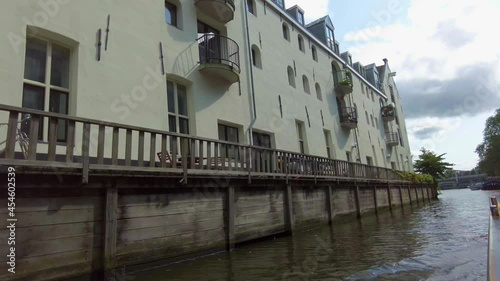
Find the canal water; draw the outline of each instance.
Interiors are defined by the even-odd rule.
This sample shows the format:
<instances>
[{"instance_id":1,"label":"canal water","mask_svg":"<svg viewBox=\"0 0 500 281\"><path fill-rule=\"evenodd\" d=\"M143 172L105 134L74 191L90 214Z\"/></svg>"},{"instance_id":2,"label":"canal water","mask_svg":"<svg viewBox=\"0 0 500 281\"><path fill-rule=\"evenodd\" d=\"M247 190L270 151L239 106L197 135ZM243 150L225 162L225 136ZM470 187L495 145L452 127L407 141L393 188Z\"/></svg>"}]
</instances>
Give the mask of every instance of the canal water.
<instances>
[{"instance_id":1,"label":"canal water","mask_svg":"<svg viewBox=\"0 0 500 281\"><path fill-rule=\"evenodd\" d=\"M252 281L261 280L300 281L304 280L319 281L354 280L454 280L486 280L487 272L487 256L489 211L488 198L494 192L478 191L466 190L443 191L436 202L398 208L392 211L384 211L377 215L365 215L361 220L335 224L331 227L327 226L285 237L240 247L231 253L223 253L180 263L162 266L147 271L131 273L116 280L175 281L210 280Z\"/></svg>"}]
</instances>

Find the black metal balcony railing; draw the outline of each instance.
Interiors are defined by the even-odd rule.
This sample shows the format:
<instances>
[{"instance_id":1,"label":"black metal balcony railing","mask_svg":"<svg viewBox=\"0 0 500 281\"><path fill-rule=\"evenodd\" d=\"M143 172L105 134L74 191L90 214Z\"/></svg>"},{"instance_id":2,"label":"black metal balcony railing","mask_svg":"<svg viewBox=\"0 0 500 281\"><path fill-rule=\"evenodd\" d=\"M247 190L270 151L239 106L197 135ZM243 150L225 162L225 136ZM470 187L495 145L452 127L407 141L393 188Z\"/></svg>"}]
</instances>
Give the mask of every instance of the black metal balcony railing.
<instances>
[{"instance_id":1,"label":"black metal balcony railing","mask_svg":"<svg viewBox=\"0 0 500 281\"><path fill-rule=\"evenodd\" d=\"M168 173L180 175L183 183L187 183L189 175L219 175L225 171L234 176L253 178L271 177L288 181L298 177L308 179L347 178L357 178L391 180L402 180L395 172L389 169L287 151L259 147L174 133L170 132L71 116L61 114L5 105L0 104L0 115L8 118L6 134L0 132L1 139L5 139L4 147L0 147L0 165L22 167L29 169L68 169L72 172L78 171L82 176L82 182L87 184L90 172L114 171L131 174L150 173L163 174ZM31 115L27 137L20 140L18 133L19 120L26 114ZM61 119L67 124L67 140L63 143L58 143L56 137L60 128L57 121ZM48 143L38 143L39 123L47 123ZM346 110L345 118L355 117L355 110ZM18 146L21 141L25 146Z\"/></svg>"},{"instance_id":2,"label":"black metal balcony railing","mask_svg":"<svg viewBox=\"0 0 500 281\"><path fill-rule=\"evenodd\" d=\"M381 112L382 120L388 122L392 121L395 119L396 115L395 107L392 105L388 105L381 108Z\"/></svg>"},{"instance_id":3,"label":"black metal balcony railing","mask_svg":"<svg viewBox=\"0 0 500 281\"><path fill-rule=\"evenodd\" d=\"M397 132L386 132L385 136L386 138L386 143L391 146L395 146L399 144L399 137Z\"/></svg>"},{"instance_id":4,"label":"black metal balcony railing","mask_svg":"<svg viewBox=\"0 0 500 281\"><path fill-rule=\"evenodd\" d=\"M356 108L352 107L343 107L341 108L340 109L340 119L341 123L356 123L357 125L358 120Z\"/></svg>"},{"instance_id":5,"label":"black metal balcony railing","mask_svg":"<svg viewBox=\"0 0 500 281\"><path fill-rule=\"evenodd\" d=\"M225 36L216 34L208 33L210 34L205 34L198 39L200 64L223 64L227 65L238 72L240 71L239 48L238 44L233 40Z\"/></svg>"}]
</instances>

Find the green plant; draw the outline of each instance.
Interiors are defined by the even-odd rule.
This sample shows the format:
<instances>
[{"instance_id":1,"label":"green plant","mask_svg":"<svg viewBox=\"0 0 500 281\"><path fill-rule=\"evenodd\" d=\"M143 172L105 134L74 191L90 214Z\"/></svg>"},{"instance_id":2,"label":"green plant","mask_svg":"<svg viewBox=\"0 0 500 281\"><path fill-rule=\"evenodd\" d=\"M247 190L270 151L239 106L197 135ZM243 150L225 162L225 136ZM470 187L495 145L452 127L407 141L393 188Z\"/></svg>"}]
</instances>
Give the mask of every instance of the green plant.
<instances>
[{"instance_id":1,"label":"green plant","mask_svg":"<svg viewBox=\"0 0 500 281\"><path fill-rule=\"evenodd\" d=\"M338 85L347 86L352 86L351 80L348 78L347 78L343 80L338 82Z\"/></svg>"},{"instance_id":2,"label":"green plant","mask_svg":"<svg viewBox=\"0 0 500 281\"><path fill-rule=\"evenodd\" d=\"M411 183L429 184L433 184L434 182L433 178L431 175L425 174L419 174L412 172L407 172L395 171L403 180L413 182Z\"/></svg>"}]
</instances>

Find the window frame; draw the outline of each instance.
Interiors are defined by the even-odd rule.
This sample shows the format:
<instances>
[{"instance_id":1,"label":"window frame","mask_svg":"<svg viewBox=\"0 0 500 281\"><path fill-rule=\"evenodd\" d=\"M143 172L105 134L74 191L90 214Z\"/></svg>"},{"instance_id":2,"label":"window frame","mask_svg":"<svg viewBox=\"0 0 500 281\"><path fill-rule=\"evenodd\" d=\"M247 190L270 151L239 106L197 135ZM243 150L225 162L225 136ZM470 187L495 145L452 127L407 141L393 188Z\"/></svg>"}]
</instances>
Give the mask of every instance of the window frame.
<instances>
[{"instance_id":1,"label":"window frame","mask_svg":"<svg viewBox=\"0 0 500 281\"><path fill-rule=\"evenodd\" d=\"M285 23L282 24L282 29L283 37L284 39L290 42L291 41L290 38L290 30L287 24Z\"/></svg>"},{"instance_id":2,"label":"window frame","mask_svg":"<svg viewBox=\"0 0 500 281\"><path fill-rule=\"evenodd\" d=\"M311 49L312 57L314 61L318 62L318 55L316 47L313 45L312 44Z\"/></svg>"},{"instance_id":3,"label":"window frame","mask_svg":"<svg viewBox=\"0 0 500 281\"><path fill-rule=\"evenodd\" d=\"M73 52L73 48L59 42L41 37L34 36L26 38L23 73L22 107L27 108L32 108L25 105L26 100L28 93L24 90L27 88L36 88L42 90L43 109L35 108L47 112L52 112L60 114L69 115L70 109L69 107L71 94L72 66L73 62L72 58ZM26 78L27 51L30 40L34 40L45 45L44 53L45 57L43 73L44 74L43 81L38 81ZM54 46L64 49L68 52L67 57L67 87L52 85L53 71L55 65L53 65L54 60ZM67 139L67 125L66 121L58 119L58 129L56 142L64 143ZM61 110L54 110L51 106L53 100L52 98L57 95L63 95L66 97L66 101L63 107L65 112L60 112ZM40 120L38 140L40 141L49 140L49 131L43 129L48 121L45 117L44 120ZM28 133L29 131L29 124L23 124L21 128L23 132ZM64 137L58 134L63 131Z\"/></svg>"},{"instance_id":4,"label":"window frame","mask_svg":"<svg viewBox=\"0 0 500 281\"><path fill-rule=\"evenodd\" d=\"M295 74L293 68L290 66L287 67L287 72L288 82L291 87L296 88Z\"/></svg>"},{"instance_id":5,"label":"window frame","mask_svg":"<svg viewBox=\"0 0 500 281\"><path fill-rule=\"evenodd\" d=\"M304 75L302 76L303 88L304 92L310 95L311 93L310 89L310 85L309 80L306 75Z\"/></svg>"},{"instance_id":6,"label":"window frame","mask_svg":"<svg viewBox=\"0 0 500 281\"><path fill-rule=\"evenodd\" d=\"M305 44L303 36L299 34L297 37L299 49L301 51L304 53L305 53Z\"/></svg>"},{"instance_id":7,"label":"window frame","mask_svg":"<svg viewBox=\"0 0 500 281\"><path fill-rule=\"evenodd\" d=\"M164 2L165 12L165 21L168 25L173 26L179 28L179 18L178 13L179 15L179 9L176 4L173 3L169 1L165 0ZM167 21L166 12L168 10L171 16L171 20L172 22L170 23ZM171 12L173 11L174 13ZM173 17L173 21L172 19Z\"/></svg>"},{"instance_id":8,"label":"window frame","mask_svg":"<svg viewBox=\"0 0 500 281\"><path fill-rule=\"evenodd\" d=\"M167 120L169 127L169 132L173 132L181 134L185 134L190 135L190 122L191 122L189 114L190 113L189 104L189 100L188 87L185 85L172 80L167 80L167 112L168 116ZM185 98L187 115L181 114L179 110L179 93L178 89L180 85L185 88ZM173 87L173 94L174 112L170 112L169 101L170 101L169 94L169 83L172 83ZM181 132L180 120L183 119L187 121L187 133ZM175 118L175 130L171 130L170 121L171 116Z\"/></svg>"},{"instance_id":9,"label":"window frame","mask_svg":"<svg viewBox=\"0 0 500 281\"><path fill-rule=\"evenodd\" d=\"M256 6L254 0L246 0L246 1L248 12L255 16L257 16L256 10Z\"/></svg>"},{"instance_id":10,"label":"window frame","mask_svg":"<svg viewBox=\"0 0 500 281\"><path fill-rule=\"evenodd\" d=\"M307 149L306 144L307 146L306 133L305 128L303 122L297 120L295 123L296 123L296 129L297 139L299 147L299 153L303 154L307 154Z\"/></svg>"}]
</instances>

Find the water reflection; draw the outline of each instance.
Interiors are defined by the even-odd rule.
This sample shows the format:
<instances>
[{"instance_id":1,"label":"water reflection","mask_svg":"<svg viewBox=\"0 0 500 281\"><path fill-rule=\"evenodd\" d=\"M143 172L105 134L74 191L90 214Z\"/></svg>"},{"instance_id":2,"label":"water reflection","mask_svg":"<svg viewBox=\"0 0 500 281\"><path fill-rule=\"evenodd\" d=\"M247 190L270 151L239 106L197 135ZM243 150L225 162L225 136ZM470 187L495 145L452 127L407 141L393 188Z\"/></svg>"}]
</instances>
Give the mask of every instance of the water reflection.
<instances>
[{"instance_id":1,"label":"water reflection","mask_svg":"<svg viewBox=\"0 0 500 281\"><path fill-rule=\"evenodd\" d=\"M362 219L300 233L293 236L267 241L238 248L234 252L221 254L132 274L126 280L176 281L187 280L231 280L238 281L253 280L320 280L324 281L345 280L482 280L486 278L488 215L488 201L489 193L483 191L457 190L443 192L438 202L409 206L405 206L404 211L399 208L376 215L365 215Z\"/></svg>"}]
</instances>

